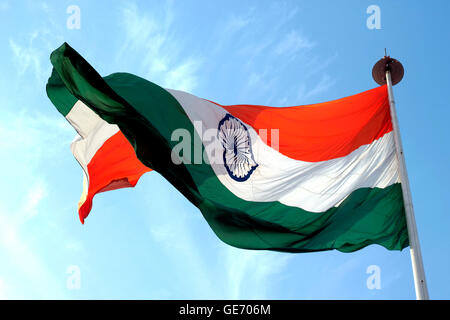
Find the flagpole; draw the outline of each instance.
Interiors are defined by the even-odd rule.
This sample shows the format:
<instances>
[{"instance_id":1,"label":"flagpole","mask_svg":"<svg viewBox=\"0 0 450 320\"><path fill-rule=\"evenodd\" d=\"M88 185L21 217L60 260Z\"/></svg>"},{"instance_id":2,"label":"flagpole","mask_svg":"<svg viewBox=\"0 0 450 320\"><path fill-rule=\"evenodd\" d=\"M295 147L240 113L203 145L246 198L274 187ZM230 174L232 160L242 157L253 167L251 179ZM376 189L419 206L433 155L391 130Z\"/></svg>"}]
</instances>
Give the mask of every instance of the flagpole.
<instances>
[{"instance_id":1,"label":"flagpole","mask_svg":"<svg viewBox=\"0 0 450 320\"><path fill-rule=\"evenodd\" d=\"M397 157L399 164L400 177L405 209L407 226L409 238L411 260L417 301L418 300L428 300L429 298L424 268L420 246L417 229L412 201L409 181L406 168L402 144L396 110L394 97L392 87L403 79L404 70L402 64L397 60L386 56L375 64L372 71L372 75L375 81L381 85L387 84L391 116Z\"/></svg>"}]
</instances>

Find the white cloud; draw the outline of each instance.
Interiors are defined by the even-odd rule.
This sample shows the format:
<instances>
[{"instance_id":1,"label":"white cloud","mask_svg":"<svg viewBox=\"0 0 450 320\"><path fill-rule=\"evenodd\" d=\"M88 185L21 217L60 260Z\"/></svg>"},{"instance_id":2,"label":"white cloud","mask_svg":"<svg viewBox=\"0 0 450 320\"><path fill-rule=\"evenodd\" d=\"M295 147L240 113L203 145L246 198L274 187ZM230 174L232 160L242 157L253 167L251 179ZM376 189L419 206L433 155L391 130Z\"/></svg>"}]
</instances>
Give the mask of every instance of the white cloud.
<instances>
[{"instance_id":1,"label":"white cloud","mask_svg":"<svg viewBox=\"0 0 450 320\"><path fill-rule=\"evenodd\" d=\"M227 20L224 25L223 29L225 33L233 33L238 31L244 28L250 24L251 20L251 19L246 17L234 15L231 15Z\"/></svg>"},{"instance_id":2,"label":"white cloud","mask_svg":"<svg viewBox=\"0 0 450 320\"><path fill-rule=\"evenodd\" d=\"M50 12L50 7L45 3L40 3L37 8L41 10L45 13L47 19L42 19L42 27L36 28L31 32L17 35L13 38L10 38L8 42L13 58L14 64L18 71L18 75L22 76L28 73L32 74L39 83L45 83L51 71L51 66L49 62L49 55L55 48L55 43L60 44L64 39L61 35L60 30L60 26L48 16Z\"/></svg>"},{"instance_id":3,"label":"white cloud","mask_svg":"<svg viewBox=\"0 0 450 320\"><path fill-rule=\"evenodd\" d=\"M186 51L182 50L182 39L176 37L173 32L172 27L174 16L172 9L171 2L167 2L165 8L160 8L157 15L153 15L141 12L136 4L128 5L121 10L122 15L121 24L125 33L125 39L124 44L118 53L118 60L122 60L125 55L132 55L137 59L141 59L140 68L144 70L143 76L160 85L169 88L187 91L191 91L196 88L198 82L196 74L199 66L199 59L191 56L186 56Z\"/></svg>"},{"instance_id":4,"label":"white cloud","mask_svg":"<svg viewBox=\"0 0 450 320\"><path fill-rule=\"evenodd\" d=\"M11 172L11 174L19 174L23 172L26 177L29 173L27 170L35 168L45 159L52 160L55 155L61 155L61 151L69 150L69 146L75 134L73 129L63 117L59 116L51 117L43 114L30 111L16 111L15 115L4 111L0 123L0 153L3 165L22 166L21 172Z\"/></svg>"},{"instance_id":5,"label":"white cloud","mask_svg":"<svg viewBox=\"0 0 450 320\"><path fill-rule=\"evenodd\" d=\"M193 90L197 85L197 79L195 73L198 67L198 63L192 60L189 60L169 71L167 73L165 81L165 86L169 88L178 88L176 89L189 92Z\"/></svg>"},{"instance_id":6,"label":"white cloud","mask_svg":"<svg viewBox=\"0 0 450 320\"><path fill-rule=\"evenodd\" d=\"M279 55L289 55L291 56L295 54L300 50L305 49L310 49L314 47L315 43L310 41L309 39L301 35L297 30L293 30L287 34L284 39L279 42L275 49L275 53Z\"/></svg>"},{"instance_id":7,"label":"white cloud","mask_svg":"<svg viewBox=\"0 0 450 320\"><path fill-rule=\"evenodd\" d=\"M31 186L24 198L23 212L24 212L26 220L30 219L35 216L38 212L38 207L41 201L48 195L47 186L43 180L39 179Z\"/></svg>"},{"instance_id":8,"label":"white cloud","mask_svg":"<svg viewBox=\"0 0 450 320\"><path fill-rule=\"evenodd\" d=\"M49 53L55 48L54 42L61 40L58 30L46 16L38 19L40 26L28 33L16 32L15 36L8 39L5 47L8 58L12 63L12 71L17 78L8 78L11 83L2 83L3 97L1 105L0 130L0 156L2 167L2 183L0 187L0 259L2 263L0 270L0 298L65 298L64 280L60 281L60 276L54 273L55 264L47 260L49 243L54 250L57 243L55 233L48 237L50 222L43 217L48 211L47 196L50 192L45 175L55 166L55 162L70 154L69 144L74 135L74 131L64 118L51 111L55 116L49 116L46 111L51 104L45 97L45 83L50 73ZM0 10L8 9L7 2L0 2ZM38 4L40 10L48 9L45 4ZM57 232L63 232L60 227Z\"/></svg>"},{"instance_id":9,"label":"white cloud","mask_svg":"<svg viewBox=\"0 0 450 320\"><path fill-rule=\"evenodd\" d=\"M50 11L50 6L47 4L49 3L43 2L39 4L41 5L40 6L42 10L46 13L49 13Z\"/></svg>"},{"instance_id":10,"label":"white cloud","mask_svg":"<svg viewBox=\"0 0 450 320\"><path fill-rule=\"evenodd\" d=\"M36 249L39 243L36 239L39 235L27 232L33 226L27 222L37 217L42 210L42 204L49 192L47 183L44 177L42 168L51 164L65 151L69 153L69 143L74 134L73 130L67 122L61 117L52 117L30 111L26 112L18 110L14 113L3 112L0 122L0 157L2 161L2 167L11 169L2 171L4 184L0 186L0 253L1 259L8 262L2 269L9 268L16 271L8 275L9 286L15 288L15 293L9 294L15 298L39 297L44 298L52 298L65 296L60 284ZM16 108L9 108L7 104L15 102L4 99L3 104L7 110Z\"/></svg>"},{"instance_id":11,"label":"white cloud","mask_svg":"<svg viewBox=\"0 0 450 320\"><path fill-rule=\"evenodd\" d=\"M293 255L274 252L238 249L221 242L213 232L207 230L208 226L200 212L191 205L189 205L187 200L182 201L174 200L174 189L166 182L161 184L158 195L160 209L151 202L146 203L153 211L162 212L169 210L170 214L150 215L149 220L150 228L150 235L165 255L163 259L171 261L170 265L175 268L173 276L176 287L168 286L164 296L173 298L220 299L263 299L274 296L270 290L276 288L277 278L284 271ZM159 175L153 177L152 184L164 179ZM206 244L204 239L208 239Z\"/></svg>"},{"instance_id":12,"label":"white cloud","mask_svg":"<svg viewBox=\"0 0 450 320\"><path fill-rule=\"evenodd\" d=\"M193 233L189 228L189 224L185 217L183 217L182 212L179 211L179 216L167 223L160 221L149 229L152 236L165 250L167 256L173 259L173 265L177 266L182 274L189 274L190 278L183 278L183 282L191 288L191 296L205 299L220 296L220 292L214 284L215 280L209 274L208 264L199 249L201 247L196 241Z\"/></svg>"},{"instance_id":13,"label":"white cloud","mask_svg":"<svg viewBox=\"0 0 450 320\"><path fill-rule=\"evenodd\" d=\"M183 278L184 285L193 286L188 281L195 281L195 290L191 289L191 294L201 299L266 299L274 296L268 294L276 281L276 277L281 274L291 259L292 255L265 251L257 251L240 249L229 246L222 243L216 248L214 253L206 252L207 248L199 243L196 239L196 226L177 216L176 219L172 218L170 223L154 225L150 228L152 237L164 248L167 255L174 259L174 264L183 270L183 273L191 275L190 279ZM218 265L212 263L212 261L221 261ZM204 254L199 249L205 250Z\"/></svg>"},{"instance_id":14,"label":"white cloud","mask_svg":"<svg viewBox=\"0 0 450 320\"><path fill-rule=\"evenodd\" d=\"M14 55L20 74L22 75L31 68L35 75L38 79L42 74L42 69L41 64L42 54L39 50L35 48L30 45L28 46L24 46L20 45L13 40L10 39L9 42L10 47Z\"/></svg>"},{"instance_id":15,"label":"white cloud","mask_svg":"<svg viewBox=\"0 0 450 320\"><path fill-rule=\"evenodd\" d=\"M306 99L308 99L312 97L320 95L320 94L325 92L331 87L335 84L335 82L329 75L325 74L323 74L319 82L315 84L312 88L306 88L304 84L299 88L298 97L299 100Z\"/></svg>"},{"instance_id":16,"label":"white cloud","mask_svg":"<svg viewBox=\"0 0 450 320\"><path fill-rule=\"evenodd\" d=\"M232 53L236 52L235 59L241 57L243 61L243 70L248 71L242 75L246 80L241 86L239 98L252 101L246 103L269 105L296 105L300 105L299 98L318 96L327 90L334 84L334 80L326 73L326 69L334 58L324 57L317 53L318 43L299 28L293 28L293 19L301 19L298 8L286 3L274 3L267 7L267 12L251 15L252 9L242 13L239 17L232 15L228 20L230 25L240 29L230 38L229 45L237 50L226 49ZM280 73L289 76L279 77ZM224 37L229 36L224 31Z\"/></svg>"},{"instance_id":17,"label":"white cloud","mask_svg":"<svg viewBox=\"0 0 450 320\"><path fill-rule=\"evenodd\" d=\"M3 267L8 264L15 272L13 278L20 276L20 282L14 282L14 289L18 292L9 298L22 299L36 295L41 298L56 297L64 297L62 286L50 271L47 265L36 252L30 243L34 243L28 236L23 233L24 221L23 217L27 216L28 213L23 210L28 206L15 207L16 204L12 204L13 209L8 209L4 207L0 207L0 243L1 253L5 258ZM6 289L5 283L0 284L0 296ZM36 209L39 204L39 200L33 200L33 205ZM25 195L22 200L25 204L29 199L29 195ZM19 289L26 284L27 290L21 290Z\"/></svg>"},{"instance_id":18,"label":"white cloud","mask_svg":"<svg viewBox=\"0 0 450 320\"><path fill-rule=\"evenodd\" d=\"M9 45L16 63L20 75L22 75L29 71L33 73L37 80L42 81L46 79L50 73L50 66L44 70L43 65L48 59L48 53L51 52L50 38L54 37L53 33L47 28L42 28L29 33L26 37L25 41L19 42L12 39L9 40Z\"/></svg>"},{"instance_id":19,"label":"white cloud","mask_svg":"<svg viewBox=\"0 0 450 320\"><path fill-rule=\"evenodd\" d=\"M284 270L292 256L291 255L265 251L255 251L239 249L232 247L228 247L226 251L226 269L228 276L227 280L229 292L229 298L234 299L268 299L267 293L273 285L275 276Z\"/></svg>"},{"instance_id":20,"label":"white cloud","mask_svg":"<svg viewBox=\"0 0 450 320\"><path fill-rule=\"evenodd\" d=\"M80 241L71 241L66 244L65 248L68 250L76 252L82 252L84 251L84 247L82 242Z\"/></svg>"},{"instance_id":21,"label":"white cloud","mask_svg":"<svg viewBox=\"0 0 450 320\"><path fill-rule=\"evenodd\" d=\"M5 11L9 9L10 7L9 3L5 1L1 1L3 2L0 2L0 11Z\"/></svg>"}]
</instances>

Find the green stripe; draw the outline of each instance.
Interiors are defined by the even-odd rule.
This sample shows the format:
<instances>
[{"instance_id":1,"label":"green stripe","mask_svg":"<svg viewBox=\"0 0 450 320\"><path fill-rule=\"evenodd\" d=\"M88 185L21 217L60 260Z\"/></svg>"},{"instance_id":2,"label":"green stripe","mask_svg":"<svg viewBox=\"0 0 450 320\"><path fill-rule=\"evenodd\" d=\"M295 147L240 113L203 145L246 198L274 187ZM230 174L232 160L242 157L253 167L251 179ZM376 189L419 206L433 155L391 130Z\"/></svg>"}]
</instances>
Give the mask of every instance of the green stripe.
<instances>
[{"instance_id":1,"label":"green stripe","mask_svg":"<svg viewBox=\"0 0 450 320\"><path fill-rule=\"evenodd\" d=\"M76 102L77 100L68 90L65 85L62 81L55 69L53 69L51 77L50 77L46 86L46 89L48 93L48 96L52 102L63 116L66 117Z\"/></svg>"},{"instance_id":2,"label":"green stripe","mask_svg":"<svg viewBox=\"0 0 450 320\"><path fill-rule=\"evenodd\" d=\"M171 150L179 142L170 140L173 129L184 128L190 132L192 137L199 138L192 124L182 108L172 95L162 88L146 80L130 74L118 73L103 78L74 50L68 44L64 44L52 53L51 60L55 70L48 82L62 82L73 97L81 100L105 120L118 126L133 146L139 159L147 166L159 172L194 204L198 207L213 230L221 240L236 247L252 249L266 249L293 252L306 252L335 249L345 252L355 251L371 244L378 244L392 250L400 250L408 245L408 239L400 184L395 184L387 188L364 188L355 191L341 204L322 213L309 212L299 208L286 206L278 202L248 202L234 195L219 181L212 168L207 164L175 165L171 160ZM47 91L51 100L55 103L55 93L52 86L48 86ZM58 109L63 107L56 105Z\"/></svg>"}]
</instances>

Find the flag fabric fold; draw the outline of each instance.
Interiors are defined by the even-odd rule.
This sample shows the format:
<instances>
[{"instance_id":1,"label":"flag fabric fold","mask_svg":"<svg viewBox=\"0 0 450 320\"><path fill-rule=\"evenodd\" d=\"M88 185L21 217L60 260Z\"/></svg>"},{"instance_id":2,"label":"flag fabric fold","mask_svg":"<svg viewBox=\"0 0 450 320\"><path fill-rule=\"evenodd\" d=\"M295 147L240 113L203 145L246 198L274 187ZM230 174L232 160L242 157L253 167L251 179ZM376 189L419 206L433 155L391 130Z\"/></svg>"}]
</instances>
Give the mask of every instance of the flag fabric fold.
<instances>
[{"instance_id":1,"label":"flag fabric fold","mask_svg":"<svg viewBox=\"0 0 450 320\"><path fill-rule=\"evenodd\" d=\"M93 196L100 192L136 185L143 173L153 170L162 175L199 209L212 229L221 240L239 248L302 252L337 249L343 252L351 252L372 244L379 244L390 250L400 250L408 245L408 239L400 181L386 87L382 86L350 97L314 105L277 108L273 107L245 105L224 106L181 91L166 89L139 77L128 73L115 73L103 78L73 49L66 43L51 54L53 71L47 85L47 95L80 135L72 144L72 152L84 170L86 188L80 201L79 215L82 222L91 210Z\"/></svg>"}]
</instances>

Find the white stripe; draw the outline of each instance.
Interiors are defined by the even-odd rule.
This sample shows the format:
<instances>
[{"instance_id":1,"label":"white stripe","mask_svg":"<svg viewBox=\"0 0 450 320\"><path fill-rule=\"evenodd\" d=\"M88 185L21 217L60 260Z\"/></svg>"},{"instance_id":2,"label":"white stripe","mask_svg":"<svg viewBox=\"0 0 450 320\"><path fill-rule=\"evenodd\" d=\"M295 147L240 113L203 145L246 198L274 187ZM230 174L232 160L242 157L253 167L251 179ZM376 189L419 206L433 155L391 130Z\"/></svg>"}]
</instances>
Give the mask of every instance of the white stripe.
<instances>
[{"instance_id":1,"label":"white stripe","mask_svg":"<svg viewBox=\"0 0 450 320\"><path fill-rule=\"evenodd\" d=\"M215 164L211 165L219 180L235 195L245 200L263 202L278 201L286 205L298 207L313 212L322 212L342 202L352 192L360 188L369 187L376 187L383 188L400 181L398 171L398 164L396 158L392 131L370 144L361 146L347 156L326 161L316 162L308 162L291 159L265 144L251 126L245 124L250 134L254 158L258 166L246 181L239 182L231 178L223 164ZM217 129L219 123L227 114L226 110L210 102L181 91L168 90L177 100L184 109L191 121L202 121L202 130L195 126L198 134L202 137L204 132L209 129ZM213 154L213 150L223 150L219 141L215 139L210 143L204 143L207 154Z\"/></svg>"},{"instance_id":2,"label":"white stripe","mask_svg":"<svg viewBox=\"0 0 450 320\"><path fill-rule=\"evenodd\" d=\"M82 167L87 177L89 178L87 166L101 146L112 136L119 131L119 127L108 123L101 118L81 101L77 101L66 116L66 118L79 134L71 144L71 150L75 157Z\"/></svg>"}]
</instances>

